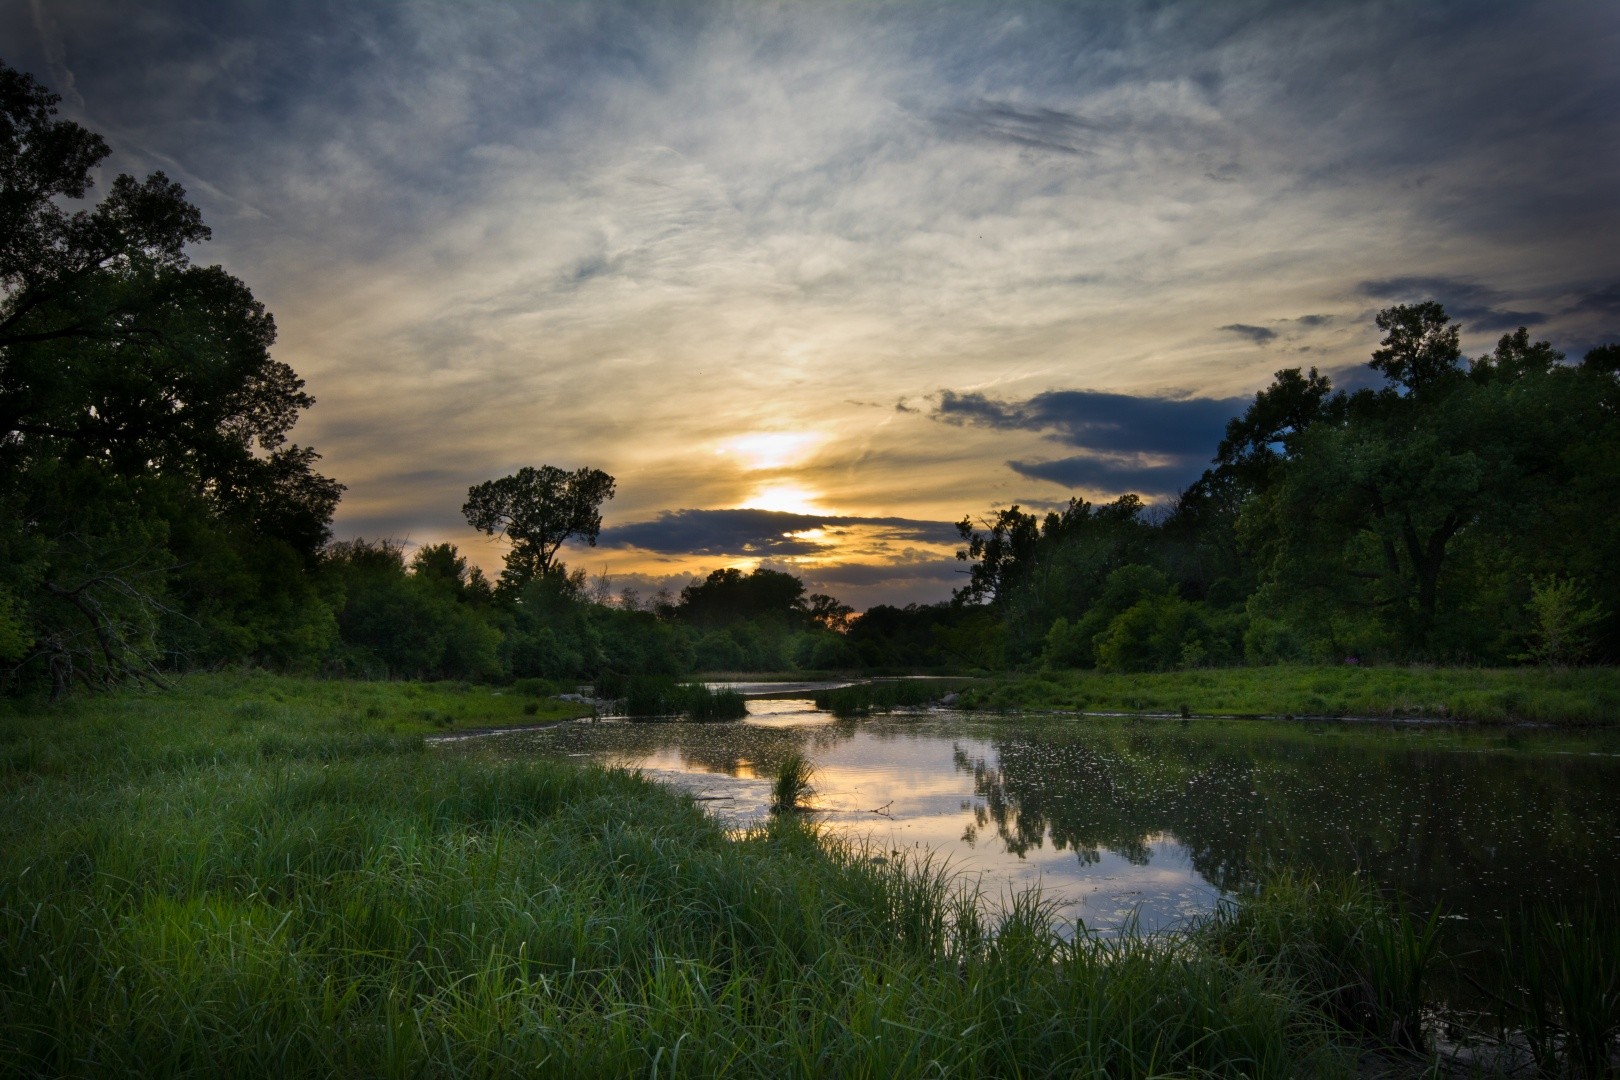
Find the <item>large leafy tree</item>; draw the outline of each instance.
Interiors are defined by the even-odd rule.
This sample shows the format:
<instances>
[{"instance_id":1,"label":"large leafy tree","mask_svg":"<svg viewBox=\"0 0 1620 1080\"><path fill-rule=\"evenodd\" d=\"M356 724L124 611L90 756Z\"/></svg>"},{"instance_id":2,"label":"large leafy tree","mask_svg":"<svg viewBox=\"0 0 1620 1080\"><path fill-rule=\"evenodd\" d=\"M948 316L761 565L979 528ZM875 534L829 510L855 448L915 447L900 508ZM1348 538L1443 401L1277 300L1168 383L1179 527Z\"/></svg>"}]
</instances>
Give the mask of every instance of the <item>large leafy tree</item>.
<instances>
[{"instance_id":1,"label":"large leafy tree","mask_svg":"<svg viewBox=\"0 0 1620 1080\"><path fill-rule=\"evenodd\" d=\"M120 174L100 201L83 206L108 147L99 136L55 115L59 99L31 77L0 64L0 501L8 513L0 543L7 558L1 598L24 645L10 651L13 672L46 668L57 691L73 680L99 685L127 677L156 677L153 626L219 584L186 579L185 538L217 552L221 535L235 562L263 556L265 541L311 564L324 541L341 486L314 471L315 452L287 442L287 432L313 401L292 369L270 357L275 322L244 284L218 266L195 266L186 252L210 234L180 186L158 172L143 180Z\"/></svg>"},{"instance_id":2,"label":"large leafy tree","mask_svg":"<svg viewBox=\"0 0 1620 1080\"><path fill-rule=\"evenodd\" d=\"M463 513L473 527L490 536L504 535L511 546L501 578L501 590L509 595L520 593L526 584L562 571L555 557L563 544L573 538L594 546L601 527L601 504L615 495L615 478L601 470L585 467L570 473L551 465L523 468L514 474L470 487Z\"/></svg>"},{"instance_id":3,"label":"large leafy tree","mask_svg":"<svg viewBox=\"0 0 1620 1080\"><path fill-rule=\"evenodd\" d=\"M1526 580L1541 558L1520 541L1538 522L1559 511L1560 495L1573 480L1571 450L1586 444L1604 428L1598 375L1569 366L1547 342L1533 343L1526 330L1504 336L1493 353L1465 365L1455 329L1438 303L1387 308L1377 319L1386 336L1369 364L1389 380L1385 388L1324 397L1318 419L1297 436L1243 512L1243 530L1266 564L1266 581L1257 599L1256 614L1285 615L1330 652L1374 649L1391 655L1440 659L1477 658L1503 648L1485 635L1525 601L1513 579ZM1486 618L1486 602L1499 605Z\"/></svg>"}]
</instances>

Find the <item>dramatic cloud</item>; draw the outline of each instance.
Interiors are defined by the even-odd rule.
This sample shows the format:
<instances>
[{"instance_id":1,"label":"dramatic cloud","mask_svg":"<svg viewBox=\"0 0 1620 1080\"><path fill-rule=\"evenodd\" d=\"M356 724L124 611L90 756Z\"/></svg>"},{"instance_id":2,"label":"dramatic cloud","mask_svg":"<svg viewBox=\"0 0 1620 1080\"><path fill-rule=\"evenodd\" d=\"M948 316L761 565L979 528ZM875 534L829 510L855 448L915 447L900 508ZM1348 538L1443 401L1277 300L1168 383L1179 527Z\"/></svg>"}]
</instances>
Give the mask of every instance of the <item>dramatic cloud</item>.
<instances>
[{"instance_id":1,"label":"dramatic cloud","mask_svg":"<svg viewBox=\"0 0 1620 1080\"><path fill-rule=\"evenodd\" d=\"M831 564L911 567L949 556L938 543L903 539L901 521L928 523L1060 492L1170 491L1204 464L1225 420L1287 363L1353 371L1375 347L1377 306L1434 295L1467 324L1471 355L1522 323L1569 352L1616 330L1614 192L1620 189L1620 66L1611 61L1620 7L1584 0L1446 5L1222 3L762 3L517 0L415 4L175 0L0 0L4 58L65 94L64 114L104 134L115 153L104 175L162 169L185 185L215 232L198 257L240 275L278 318L278 352L321 402L295 433L348 488L336 528L460 543L489 570L501 553L458 523L467 485L540 463L604 468L620 481L591 570L663 580L727 559L783 558L807 575ZM740 508L816 518L823 535L807 539L780 520L690 517Z\"/></svg>"},{"instance_id":2,"label":"dramatic cloud","mask_svg":"<svg viewBox=\"0 0 1620 1080\"><path fill-rule=\"evenodd\" d=\"M1113 454L1210 455L1228 420L1248 407L1248 397L1218 399L1146 397L1088 391L1049 391L1021 402L998 401L977 393L958 394L948 390L941 392L934 416L945 422L1049 433L1054 440L1079 448Z\"/></svg>"},{"instance_id":3,"label":"dramatic cloud","mask_svg":"<svg viewBox=\"0 0 1620 1080\"><path fill-rule=\"evenodd\" d=\"M1247 407L1248 398L1219 399L1143 397L1085 391L1050 391L1021 402L998 401L977 393L941 392L933 417L946 423L1043 433L1048 439L1089 452L1055 460L1008 460L1007 465L1019 475L1093 493L1119 494L1129 492L1162 497L1183 489L1204 470L1229 420Z\"/></svg>"},{"instance_id":4,"label":"dramatic cloud","mask_svg":"<svg viewBox=\"0 0 1620 1080\"><path fill-rule=\"evenodd\" d=\"M859 526L880 532L891 543L951 544L957 537L951 524L892 518L873 518L802 514L752 509L682 510L662 512L653 520L615 526L604 531L598 543L606 547L632 547L663 554L687 553L743 557L804 555L825 552L829 543L821 535L843 532Z\"/></svg>"}]
</instances>

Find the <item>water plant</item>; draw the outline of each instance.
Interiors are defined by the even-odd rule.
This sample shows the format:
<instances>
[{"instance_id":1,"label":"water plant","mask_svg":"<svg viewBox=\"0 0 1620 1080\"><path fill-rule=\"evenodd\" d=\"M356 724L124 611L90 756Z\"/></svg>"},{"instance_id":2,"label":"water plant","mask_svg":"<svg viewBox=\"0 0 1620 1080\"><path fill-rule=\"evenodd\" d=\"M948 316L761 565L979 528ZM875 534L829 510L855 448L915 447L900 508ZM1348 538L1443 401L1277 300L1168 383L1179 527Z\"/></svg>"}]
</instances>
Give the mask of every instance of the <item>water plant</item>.
<instances>
[{"instance_id":1,"label":"water plant","mask_svg":"<svg viewBox=\"0 0 1620 1080\"><path fill-rule=\"evenodd\" d=\"M1615 1045L1620 1038L1620 911L1612 906L1546 907L1522 911L1504 922L1503 976L1499 981L1509 992L1500 999L1502 1027L1520 1034L1543 1073L1554 1074L1562 1068L1577 1076L1612 1076Z\"/></svg>"},{"instance_id":2,"label":"water plant","mask_svg":"<svg viewBox=\"0 0 1620 1080\"><path fill-rule=\"evenodd\" d=\"M947 684L925 680L882 680L817 691L813 698L817 707L833 712L837 717L848 718L870 715L874 712L889 712L895 709L928 705L938 700Z\"/></svg>"},{"instance_id":3,"label":"water plant","mask_svg":"<svg viewBox=\"0 0 1620 1080\"><path fill-rule=\"evenodd\" d=\"M622 715L634 719L665 719L677 716L701 722L740 719L747 715L746 700L741 694L731 690L717 690L701 683L683 683L666 676L630 676L614 687ZM598 693L604 692L599 684Z\"/></svg>"},{"instance_id":4,"label":"water plant","mask_svg":"<svg viewBox=\"0 0 1620 1080\"><path fill-rule=\"evenodd\" d=\"M803 809L803 804L814 792L812 781L815 771L813 764L801 753L793 751L787 754L778 765L772 787L772 811L778 814L794 813Z\"/></svg>"}]
</instances>

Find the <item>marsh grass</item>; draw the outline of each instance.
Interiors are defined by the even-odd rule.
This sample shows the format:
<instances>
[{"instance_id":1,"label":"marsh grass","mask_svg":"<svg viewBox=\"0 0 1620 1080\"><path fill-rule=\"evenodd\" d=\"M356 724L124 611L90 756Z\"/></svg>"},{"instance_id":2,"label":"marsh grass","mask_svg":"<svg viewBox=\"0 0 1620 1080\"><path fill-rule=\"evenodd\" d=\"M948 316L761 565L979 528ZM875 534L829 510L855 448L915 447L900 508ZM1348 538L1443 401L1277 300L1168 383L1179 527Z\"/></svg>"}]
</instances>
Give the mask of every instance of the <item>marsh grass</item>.
<instances>
[{"instance_id":1,"label":"marsh grass","mask_svg":"<svg viewBox=\"0 0 1620 1080\"><path fill-rule=\"evenodd\" d=\"M1351 1076L1363 1033L1356 1007L1386 1008L1376 994L1344 987L1385 978L1360 945L1390 913L1369 897L1283 881L1205 925L1174 934L1063 935L1039 896L1021 893L997 913L935 860L900 858L878 864L862 847L822 835L802 815L776 815L767 827L734 839L687 801L629 774L479 753L440 755L394 716L452 707L399 687L380 697L348 685L221 677L187 680L166 697L128 695L0 715L0 1071L13 1075L264 1076L268 1075L489 1076L528 1072L551 1076Z\"/></svg>"},{"instance_id":2,"label":"marsh grass","mask_svg":"<svg viewBox=\"0 0 1620 1080\"><path fill-rule=\"evenodd\" d=\"M1105 674L1087 671L1047 672L972 685L961 692L961 707L991 709L1048 708L1164 714L1240 715L1451 719L1491 723L1537 722L1576 725L1610 725L1620 721L1620 672L1608 667L1552 669L1544 668L1483 669L1409 666L1278 666L1273 667L1204 669L1148 674Z\"/></svg>"},{"instance_id":3,"label":"marsh grass","mask_svg":"<svg viewBox=\"0 0 1620 1080\"><path fill-rule=\"evenodd\" d=\"M809 759L799 751L791 751L782 760L778 766L772 788L772 812L779 814L793 813L803 809L805 803L814 793L812 782L815 770Z\"/></svg>"},{"instance_id":4,"label":"marsh grass","mask_svg":"<svg viewBox=\"0 0 1620 1080\"><path fill-rule=\"evenodd\" d=\"M1242 901L1224 903L1201 930L1206 940L1227 957L1266 968L1312 1001L1342 1029L1358 1031L1384 1046L1420 1053L1426 1045L1422 1019L1429 1002L1426 982L1438 956L1439 911L1420 919L1402 905L1387 903L1371 886L1352 878L1327 883L1288 873L1273 876Z\"/></svg>"},{"instance_id":5,"label":"marsh grass","mask_svg":"<svg viewBox=\"0 0 1620 1080\"><path fill-rule=\"evenodd\" d=\"M743 719L747 714L746 700L740 693L730 690L716 690L702 683L683 683L667 676L631 676L613 683L611 692L622 715L634 719L663 719L677 716L700 722Z\"/></svg>"},{"instance_id":6,"label":"marsh grass","mask_svg":"<svg viewBox=\"0 0 1620 1080\"><path fill-rule=\"evenodd\" d=\"M1604 907L1550 908L1522 912L1505 923L1504 969L1500 984L1509 990L1500 1000L1502 1028L1520 1033L1542 1073L1555 1074L1562 1068L1578 1076L1607 1076L1615 1074L1614 1052L1620 1036L1620 911L1612 903Z\"/></svg>"},{"instance_id":7,"label":"marsh grass","mask_svg":"<svg viewBox=\"0 0 1620 1080\"><path fill-rule=\"evenodd\" d=\"M890 680L860 683L854 685L818 691L813 695L815 705L842 718L868 716L875 712L889 712L896 709L928 705L938 700L949 684L922 680Z\"/></svg>"}]
</instances>

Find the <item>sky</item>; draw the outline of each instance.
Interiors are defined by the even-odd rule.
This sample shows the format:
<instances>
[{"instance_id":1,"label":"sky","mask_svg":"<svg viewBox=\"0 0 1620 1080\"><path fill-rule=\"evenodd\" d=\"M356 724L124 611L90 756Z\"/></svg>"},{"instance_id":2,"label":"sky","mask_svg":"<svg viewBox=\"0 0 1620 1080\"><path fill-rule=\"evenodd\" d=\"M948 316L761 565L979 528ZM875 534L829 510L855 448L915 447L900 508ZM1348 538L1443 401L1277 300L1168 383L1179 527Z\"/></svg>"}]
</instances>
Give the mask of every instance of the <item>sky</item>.
<instances>
[{"instance_id":1,"label":"sky","mask_svg":"<svg viewBox=\"0 0 1620 1080\"><path fill-rule=\"evenodd\" d=\"M1345 386L1368 385L1379 308L1436 298L1462 323L1470 356L1521 324L1575 358L1620 330L1620 3L1596 2L1203 3L551 2L0 0L0 58L63 95L62 114L104 135L114 151L101 176L162 170L183 184L214 233L192 256L240 276L278 319L276 355L303 376L318 402L293 433L347 489L333 525L338 536L453 543L490 572L500 569L501 545L470 530L460 512L469 486L532 465L602 468L618 479L597 546L568 549L569 565L645 594L724 566L783 569L854 605L942 601L963 581L952 522L1014 504L1037 510L1135 492L1161 505L1204 470L1225 425L1282 368L1316 366Z\"/></svg>"}]
</instances>

